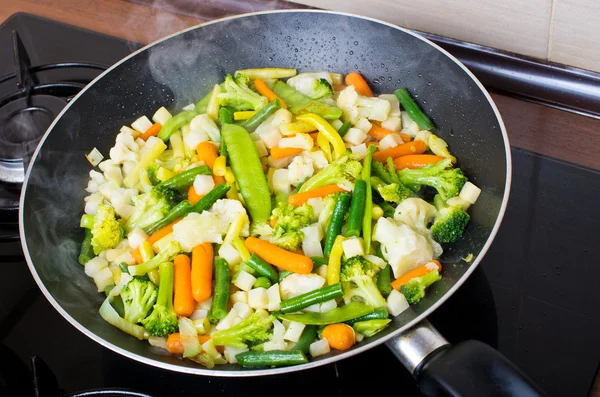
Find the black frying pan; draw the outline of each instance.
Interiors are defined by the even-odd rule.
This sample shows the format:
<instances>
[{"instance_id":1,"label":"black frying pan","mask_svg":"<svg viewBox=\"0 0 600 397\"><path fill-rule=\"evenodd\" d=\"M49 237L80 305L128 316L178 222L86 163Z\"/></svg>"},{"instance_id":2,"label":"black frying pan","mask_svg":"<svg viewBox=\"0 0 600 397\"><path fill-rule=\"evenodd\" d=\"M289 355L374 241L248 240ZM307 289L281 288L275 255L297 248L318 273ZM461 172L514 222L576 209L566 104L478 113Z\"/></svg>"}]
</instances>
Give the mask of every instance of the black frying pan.
<instances>
[{"instance_id":1,"label":"black frying pan","mask_svg":"<svg viewBox=\"0 0 600 397\"><path fill-rule=\"evenodd\" d=\"M510 150L502 120L488 93L469 71L453 57L432 43L412 33L382 22L350 15L318 11L291 11L253 14L224 19L186 30L140 50L118 63L93 82L69 104L45 134L31 162L22 191L20 219L21 240L32 274L49 301L73 325L95 341L127 357L165 369L196 374L222 376L252 376L296 371L340 360L385 342L415 376L426 395L438 395L443 388L451 395L488 396L496 395L535 396L542 394L521 372L496 351L478 342L469 341L451 347L427 322L426 317L449 297L475 269L493 240L506 208L511 176ZM368 78L376 92L389 93L401 86L409 89L437 125L436 133L448 141L452 151L460 160L460 166L474 183L483 189L479 200L470 210L472 219L464 236L457 244L446 247L441 260L444 265L444 278L428 290L426 298L397 317L384 331L344 352L333 352L300 366L250 371L231 365L208 370L192 363L152 352L146 342L138 341L104 322L97 312L103 299L76 260L82 235L79 225L90 167L84 155L94 147L107 154L121 125L127 125L143 114L150 115L162 104L175 111L204 97L211 86L237 68L268 67L295 67L300 71L335 71L343 73L358 70ZM469 265L459 259L470 252L476 256Z\"/></svg>"}]
</instances>

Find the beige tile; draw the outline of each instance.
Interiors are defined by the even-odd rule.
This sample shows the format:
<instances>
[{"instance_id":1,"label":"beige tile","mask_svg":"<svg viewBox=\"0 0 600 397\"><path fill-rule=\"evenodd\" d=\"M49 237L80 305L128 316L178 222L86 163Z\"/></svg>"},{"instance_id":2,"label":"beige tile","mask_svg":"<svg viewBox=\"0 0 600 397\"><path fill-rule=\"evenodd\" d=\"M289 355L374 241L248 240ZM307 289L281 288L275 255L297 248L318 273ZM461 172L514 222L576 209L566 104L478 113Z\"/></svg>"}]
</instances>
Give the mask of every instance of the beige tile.
<instances>
[{"instance_id":1,"label":"beige tile","mask_svg":"<svg viewBox=\"0 0 600 397\"><path fill-rule=\"evenodd\" d=\"M600 0L555 0L553 28L551 32L549 54L549 60L600 72Z\"/></svg>"},{"instance_id":2,"label":"beige tile","mask_svg":"<svg viewBox=\"0 0 600 397\"><path fill-rule=\"evenodd\" d=\"M450 37L541 58L546 58L550 23L551 5L552 0L419 0L367 0L292 0L298 3L329 9L354 13L381 19L405 27Z\"/></svg>"}]
</instances>

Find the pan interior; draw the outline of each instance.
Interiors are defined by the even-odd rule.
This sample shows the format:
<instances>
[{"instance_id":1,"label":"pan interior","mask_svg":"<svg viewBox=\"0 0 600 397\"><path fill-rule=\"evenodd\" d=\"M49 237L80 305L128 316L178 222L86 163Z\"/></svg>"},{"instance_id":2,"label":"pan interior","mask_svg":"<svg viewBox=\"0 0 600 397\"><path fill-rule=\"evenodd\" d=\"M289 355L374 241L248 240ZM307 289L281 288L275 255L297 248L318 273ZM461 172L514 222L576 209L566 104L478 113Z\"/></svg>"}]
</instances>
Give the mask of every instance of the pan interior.
<instances>
[{"instance_id":1,"label":"pan interior","mask_svg":"<svg viewBox=\"0 0 600 397\"><path fill-rule=\"evenodd\" d=\"M344 354L354 354L368 344L380 342L428 311L447 296L452 288L477 263L501 212L509 166L502 127L486 95L460 65L432 45L400 29L371 20L336 13L295 11L257 14L224 20L194 28L160 42L124 60L90 86L73 101L47 132L32 162L23 192L21 206L21 237L31 270L47 297L64 316L87 335L113 349L147 363L185 372L232 376L293 370L297 368L257 372L243 371L234 366L220 366L213 372L151 350L146 342L136 340L104 322L97 312L104 295L97 292L92 280L85 275L77 260L82 234L79 225L90 168L84 155L96 146L107 158L121 125L128 125L141 115L151 116L158 107L165 106L174 112L200 99L227 74L237 69L260 67L291 67L300 71L334 71L342 73L358 70L367 78L376 93L390 93L400 87L407 87L437 125L436 133L446 140L467 176L483 190L478 202L470 209L471 221L463 238L456 245L446 246L442 259L444 278L429 290L425 299L397 317L387 329ZM339 357L323 356L307 365L318 365ZM470 265L460 259L472 252L476 258Z\"/></svg>"}]
</instances>

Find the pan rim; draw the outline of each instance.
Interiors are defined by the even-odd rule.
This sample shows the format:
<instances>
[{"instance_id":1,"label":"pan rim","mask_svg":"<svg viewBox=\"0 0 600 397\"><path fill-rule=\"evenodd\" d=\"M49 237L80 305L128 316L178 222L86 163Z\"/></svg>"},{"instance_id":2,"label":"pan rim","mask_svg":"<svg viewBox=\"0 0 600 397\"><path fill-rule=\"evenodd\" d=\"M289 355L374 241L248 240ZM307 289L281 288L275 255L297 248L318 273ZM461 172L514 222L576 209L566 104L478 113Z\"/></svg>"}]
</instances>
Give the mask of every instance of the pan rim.
<instances>
[{"instance_id":1,"label":"pan rim","mask_svg":"<svg viewBox=\"0 0 600 397\"><path fill-rule=\"evenodd\" d=\"M102 346L133 360L162 369L189 374L225 377L246 377L283 374L317 367L335 362L356 355L390 340L425 319L448 299L471 275L487 252L495 237L505 215L512 182L512 161L509 140L503 120L495 103L483 85L471 71L455 57L444 49L416 32L382 20L351 13L325 10L287 9L263 11L234 15L202 23L179 31L159 39L137 50L114 64L94 79L73 98L57 116L42 137L30 161L25 177L19 203L19 232L22 249L28 266L36 283L48 301L68 322L85 335ZM218 370L183 366L163 362L136 354L107 341L86 328L71 316L52 296L38 275L28 250L23 223L23 210L30 174L42 146L58 121L74 102L99 80L126 61L144 51L166 40L203 26L251 16L281 13L317 13L338 15L366 20L384 25L404 32L435 48L459 66L473 81L484 95L492 109L499 124L504 144L506 163L506 177L503 197L498 216L488 237L479 254L461 277L451 288L426 310L415 318L389 334L376 340L342 353L336 354L322 359L312 360L307 363L293 366L269 369L239 370Z\"/></svg>"}]
</instances>

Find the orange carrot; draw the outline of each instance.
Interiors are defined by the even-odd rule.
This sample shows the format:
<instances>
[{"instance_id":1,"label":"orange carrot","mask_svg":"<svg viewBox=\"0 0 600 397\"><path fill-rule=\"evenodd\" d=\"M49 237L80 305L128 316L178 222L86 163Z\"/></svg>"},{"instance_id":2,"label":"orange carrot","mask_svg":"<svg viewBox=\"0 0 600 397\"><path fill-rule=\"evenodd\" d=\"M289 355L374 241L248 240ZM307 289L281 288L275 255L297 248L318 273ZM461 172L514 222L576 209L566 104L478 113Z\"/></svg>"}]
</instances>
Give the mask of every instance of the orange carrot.
<instances>
[{"instance_id":1,"label":"orange carrot","mask_svg":"<svg viewBox=\"0 0 600 397\"><path fill-rule=\"evenodd\" d=\"M180 333L173 333L168 336L167 341L166 348L167 346L167 351L173 354L183 354L184 350L182 341ZM201 345L206 342L211 339L211 335L198 335L198 339Z\"/></svg>"},{"instance_id":2,"label":"orange carrot","mask_svg":"<svg viewBox=\"0 0 600 397\"><path fill-rule=\"evenodd\" d=\"M146 141L149 137L158 135L162 127L163 126L159 123L155 123L143 133L139 137L145 141Z\"/></svg>"},{"instance_id":3,"label":"orange carrot","mask_svg":"<svg viewBox=\"0 0 600 397\"><path fill-rule=\"evenodd\" d=\"M419 154L417 155L412 155L402 156L394 159L394 164L397 170L406 168L410 168L412 169L422 167L426 165L434 164L444 159L445 157L428 154Z\"/></svg>"},{"instance_id":4,"label":"orange carrot","mask_svg":"<svg viewBox=\"0 0 600 397\"><path fill-rule=\"evenodd\" d=\"M373 160L381 162L385 162L389 157L394 158L394 159L401 156L424 153L427 149L427 145L422 141L418 140L399 145L391 148L386 149L376 152L373 156Z\"/></svg>"},{"instance_id":5,"label":"orange carrot","mask_svg":"<svg viewBox=\"0 0 600 397\"><path fill-rule=\"evenodd\" d=\"M149 244L153 244L157 241L169 234L173 231L173 226L183 218L179 218L174 221L168 225L158 230L147 239L147 241L151 243Z\"/></svg>"},{"instance_id":6,"label":"orange carrot","mask_svg":"<svg viewBox=\"0 0 600 397\"><path fill-rule=\"evenodd\" d=\"M217 150L213 144L208 141L206 141L199 144L196 149L199 159L209 166L212 171L214 163L218 156Z\"/></svg>"},{"instance_id":7,"label":"orange carrot","mask_svg":"<svg viewBox=\"0 0 600 397\"><path fill-rule=\"evenodd\" d=\"M351 85L355 87L356 91L360 94L364 96L370 97L374 96L368 84L359 72L352 72L345 76L345 83L349 86Z\"/></svg>"},{"instance_id":8,"label":"orange carrot","mask_svg":"<svg viewBox=\"0 0 600 397\"><path fill-rule=\"evenodd\" d=\"M354 329L350 326L346 324L340 323L327 325L323 330L322 335L323 338L326 338L330 346L331 347L338 350L345 350L353 346L356 340L355 335Z\"/></svg>"},{"instance_id":9,"label":"orange carrot","mask_svg":"<svg viewBox=\"0 0 600 397\"><path fill-rule=\"evenodd\" d=\"M401 276L392 282L391 285L394 289L399 290L401 286L407 283L412 279L417 277L421 277L427 274L432 270L425 264L424 264ZM441 263L437 260L433 260L429 262L431 262L437 265L439 273L442 269Z\"/></svg>"},{"instance_id":10,"label":"orange carrot","mask_svg":"<svg viewBox=\"0 0 600 397\"><path fill-rule=\"evenodd\" d=\"M212 284L213 250L211 243L203 243L203 244L195 246L192 251L192 262L191 277L192 293L196 302L202 302L206 300L211 296Z\"/></svg>"},{"instance_id":11,"label":"orange carrot","mask_svg":"<svg viewBox=\"0 0 600 397\"><path fill-rule=\"evenodd\" d=\"M300 148L292 148L294 147L287 148L273 147L271 150L271 156L275 159L280 159L294 155L302 152L304 150Z\"/></svg>"},{"instance_id":12,"label":"orange carrot","mask_svg":"<svg viewBox=\"0 0 600 397\"><path fill-rule=\"evenodd\" d=\"M368 133L368 134L374 137L379 140L383 139L383 137L389 133L394 132L394 131L389 130L382 127L381 126L381 122L377 121L371 121L373 120L370 121L373 127L374 126L381 127L382 130L384 130L385 134L384 134L380 137L376 136L378 129L372 133L371 129ZM396 133L401 137L404 143L409 142L410 142L412 138L408 135L404 133L400 132L395 132Z\"/></svg>"},{"instance_id":13,"label":"orange carrot","mask_svg":"<svg viewBox=\"0 0 600 397\"><path fill-rule=\"evenodd\" d=\"M347 87L346 85L342 84L333 84L332 89L337 92L340 91L341 91Z\"/></svg>"},{"instance_id":14,"label":"orange carrot","mask_svg":"<svg viewBox=\"0 0 600 397\"><path fill-rule=\"evenodd\" d=\"M134 258L137 264L143 263L143 261L139 247L138 247L132 251L132 255Z\"/></svg>"},{"instance_id":15,"label":"orange carrot","mask_svg":"<svg viewBox=\"0 0 600 397\"><path fill-rule=\"evenodd\" d=\"M198 195L195 190L193 185L191 185L188 190L188 199L192 204L196 204L203 196L204 195Z\"/></svg>"},{"instance_id":16,"label":"orange carrot","mask_svg":"<svg viewBox=\"0 0 600 397\"><path fill-rule=\"evenodd\" d=\"M216 186L220 184L225 184L226 182L225 178L223 176L213 175L213 178L215 185Z\"/></svg>"},{"instance_id":17,"label":"orange carrot","mask_svg":"<svg viewBox=\"0 0 600 397\"><path fill-rule=\"evenodd\" d=\"M263 96L264 96L270 101L276 98L278 98L280 102L283 109L287 109L287 107L286 103L271 90L262 79L258 78L254 80L254 86L259 93Z\"/></svg>"},{"instance_id":18,"label":"orange carrot","mask_svg":"<svg viewBox=\"0 0 600 397\"><path fill-rule=\"evenodd\" d=\"M369 135L379 140L383 140L382 139L389 134L395 132L382 127L374 123L372 123L372 127L371 128L368 132L368 136Z\"/></svg>"},{"instance_id":19,"label":"orange carrot","mask_svg":"<svg viewBox=\"0 0 600 397\"><path fill-rule=\"evenodd\" d=\"M315 147L317 144L318 132L314 132L316 133L311 133L309 134L313 140Z\"/></svg>"},{"instance_id":20,"label":"orange carrot","mask_svg":"<svg viewBox=\"0 0 600 397\"><path fill-rule=\"evenodd\" d=\"M309 190L308 191L299 193L289 196L288 203L292 205L299 206L307 202L311 198L325 197L326 196L338 192L343 192L348 191L338 186L339 185L332 184Z\"/></svg>"},{"instance_id":21,"label":"orange carrot","mask_svg":"<svg viewBox=\"0 0 600 397\"><path fill-rule=\"evenodd\" d=\"M195 301L192 295L191 278L191 266L189 256L181 254L174 257L174 310L178 315L187 317L191 315L195 307Z\"/></svg>"},{"instance_id":22,"label":"orange carrot","mask_svg":"<svg viewBox=\"0 0 600 397\"><path fill-rule=\"evenodd\" d=\"M313 267L313 262L309 257L288 251L274 245L269 242L253 237L248 237L245 241L245 245L251 253L255 253L264 260L279 268L301 274L307 274L311 272Z\"/></svg>"}]
</instances>

